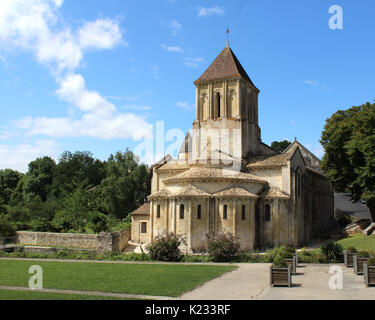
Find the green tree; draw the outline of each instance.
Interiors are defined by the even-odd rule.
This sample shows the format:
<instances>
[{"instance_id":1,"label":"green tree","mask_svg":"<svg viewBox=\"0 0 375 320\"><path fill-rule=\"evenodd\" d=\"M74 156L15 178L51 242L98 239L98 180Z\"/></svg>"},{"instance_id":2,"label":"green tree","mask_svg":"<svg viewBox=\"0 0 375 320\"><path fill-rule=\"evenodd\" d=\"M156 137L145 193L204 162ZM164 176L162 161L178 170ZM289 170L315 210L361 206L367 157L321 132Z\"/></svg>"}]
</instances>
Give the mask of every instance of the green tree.
<instances>
[{"instance_id":1,"label":"green tree","mask_svg":"<svg viewBox=\"0 0 375 320\"><path fill-rule=\"evenodd\" d=\"M100 184L101 180L105 177L105 173L103 163L99 160L93 157L92 153L85 151L78 151L73 153L66 151L60 156L55 172L54 181L54 192L57 197L62 191L71 192L75 189L76 183L80 183L87 180L89 184L95 186Z\"/></svg>"},{"instance_id":2,"label":"green tree","mask_svg":"<svg viewBox=\"0 0 375 320\"><path fill-rule=\"evenodd\" d=\"M1 202L1 198L4 204L9 204L11 198L14 194L16 192L17 186L23 175L23 174L14 170L10 169L6 169L4 170L0 170L0 200Z\"/></svg>"},{"instance_id":3,"label":"green tree","mask_svg":"<svg viewBox=\"0 0 375 320\"><path fill-rule=\"evenodd\" d=\"M352 199L355 203L361 199L365 200L371 214L372 220L375 221L375 104L367 103L363 105L353 107L347 110L340 110L333 114L326 122L320 141L325 150L325 154L322 160L322 167L324 171L333 183L335 190L339 192L347 192L351 193Z\"/></svg>"},{"instance_id":4,"label":"green tree","mask_svg":"<svg viewBox=\"0 0 375 320\"><path fill-rule=\"evenodd\" d=\"M119 151L115 156L111 155L105 166L106 170L106 177L102 182L99 187L95 189L94 193L97 199L97 203L100 211L113 215L117 218L123 218L133 211L145 202L147 196L150 192L150 173L146 165L140 164L138 159L131 151L127 150L123 153Z\"/></svg>"},{"instance_id":5,"label":"green tree","mask_svg":"<svg viewBox=\"0 0 375 320\"><path fill-rule=\"evenodd\" d=\"M46 156L46 157L36 159L35 161L30 162L28 167L28 171L23 181L23 189L24 201L28 202L32 201L37 195L44 201L46 201L48 196L51 192L52 188L53 177L55 173L56 163L52 158Z\"/></svg>"},{"instance_id":6,"label":"green tree","mask_svg":"<svg viewBox=\"0 0 375 320\"><path fill-rule=\"evenodd\" d=\"M271 147L272 149L281 153L291 144L291 142L287 140L282 140L284 141L275 141L271 143Z\"/></svg>"},{"instance_id":7,"label":"green tree","mask_svg":"<svg viewBox=\"0 0 375 320\"><path fill-rule=\"evenodd\" d=\"M66 215L66 221L70 222L74 231L80 232L84 232L86 223L87 223L88 213L93 210L92 203L93 205L92 193L88 191L90 187L87 180L80 183L76 183L76 187L74 191L70 193L64 193L62 200L58 200L61 207L64 211Z\"/></svg>"}]
</instances>

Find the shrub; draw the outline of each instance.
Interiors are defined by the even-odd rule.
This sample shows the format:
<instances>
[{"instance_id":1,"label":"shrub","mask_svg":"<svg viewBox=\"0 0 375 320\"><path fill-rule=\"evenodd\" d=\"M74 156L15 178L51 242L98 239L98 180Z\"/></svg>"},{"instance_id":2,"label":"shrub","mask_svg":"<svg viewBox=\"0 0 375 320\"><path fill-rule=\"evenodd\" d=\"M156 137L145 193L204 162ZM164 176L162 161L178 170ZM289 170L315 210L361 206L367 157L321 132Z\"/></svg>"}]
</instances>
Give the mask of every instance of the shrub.
<instances>
[{"instance_id":1,"label":"shrub","mask_svg":"<svg viewBox=\"0 0 375 320\"><path fill-rule=\"evenodd\" d=\"M211 234L207 234L207 239L208 253L212 260L217 262L221 262L232 261L237 259L240 253L240 244L236 241L232 235L209 233Z\"/></svg>"},{"instance_id":2,"label":"shrub","mask_svg":"<svg viewBox=\"0 0 375 320\"><path fill-rule=\"evenodd\" d=\"M321 251L327 260L327 262L342 262L343 256L343 249L341 245L336 242L330 241L321 247Z\"/></svg>"},{"instance_id":3,"label":"shrub","mask_svg":"<svg viewBox=\"0 0 375 320\"><path fill-rule=\"evenodd\" d=\"M367 261L368 266L375 266L375 257L373 257L371 258Z\"/></svg>"},{"instance_id":4,"label":"shrub","mask_svg":"<svg viewBox=\"0 0 375 320\"><path fill-rule=\"evenodd\" d=\"M340 211L336 213L335 218L335 219L340 226L344 227L352 223L352 217L348 214Z\"/></svg>"},{"instance_id":5,"label":"shrub","mask_svg":"<svg viewBox=\"0 0 375 320\"><path fill-rule=\"evenodd\" d=\"M280 246L282 247L277 247L269 250L267 251L267 255L266 262L272 263L275 259L277 255L278 255L284 259L291 259L293 258L293 254L295 251L295 249L290 247Z\"/></svg>"},{"instance_id":6,"label":"shrub","mask_svg":"<svg viewBox=\"0 0 375 320\"><path fill-rule=\"evenodd\" d=\"M93 211L88 214L88 227L95 233L105 232L110 230L109 229L108 220L106 215L102 213L97 211Z\"/></svg>"},{"instance_id":7,"label":"shrub","mask_svg":"<svg viewBox=\"0 0 375 320\"><path fill-rule=\"evenodd\" d=\"M15 235L16 228L15 227L14 223L10 221L9 217L7 215L1 214L0 217L0 236L5 237L11 237Z\"/></svg>"},{"instance_id":8,"label":"shrub","mask_svg":"<svg viewBox=\"0 0 375 320\"><path fill-rule=\"evenodd\" d=\"M58 232L69 232L73 227L72 220L68 212L64 210L61 210L57 212L51 223L51 228Z\"/></svg>"},{"instance_id":9,"label":"shrub","mask_svg":"<svg viewBox=\"0 0 375 320\"><path fill-rule=\"evenodd\" d=\"M33 231L42 232L46 232L51 231L52 225L48 218L44 217L37 217L33 219L30 224L31 228Z\"/></svg>"},{"instance_id":10,"label":"shrub","mask_svg":"<svg viewBox=\"0 0 375 320\"><path fill-rule=\"evenodd\" d=\"M347 247L347 252L350 253L357 253L357 249L353 247L349 247L348 249Z\"/></svg>"},{"instance_id":11,"label":"shrub","mask_svg":"<svg viewBox=\"0 0 375 320\"><path fill-rule=\"evenodd\" d=\"M366 251L359 251L358 253L358 257L361 258L368 258L370 256L368 252Z\"/></svg>"},{"instance_id":12,"label":"shrub","mask_svg":"<svg viewBox=\"0 0 375 320\"><path fill-rule=\"evenodd\" d=\"M149 252L150 257L154 260L163 261L180 261L183 255L179 248L179 246L184 242L181 238L172 233L171 233L164 237L158 238L146 246L146 248Z\"/></svg>"},{"instance_id":13,"label":"shrub","mask_svg":"<svg viewBox=\"0 0 375 320\"><path fill-rule=\"evenodd\" d=\"M273 267L278 268L287 268L288 266L285 260L286 259L281 256L283 255L277 254L274 259L273 263Z\"/></svg>"}]
</instances>

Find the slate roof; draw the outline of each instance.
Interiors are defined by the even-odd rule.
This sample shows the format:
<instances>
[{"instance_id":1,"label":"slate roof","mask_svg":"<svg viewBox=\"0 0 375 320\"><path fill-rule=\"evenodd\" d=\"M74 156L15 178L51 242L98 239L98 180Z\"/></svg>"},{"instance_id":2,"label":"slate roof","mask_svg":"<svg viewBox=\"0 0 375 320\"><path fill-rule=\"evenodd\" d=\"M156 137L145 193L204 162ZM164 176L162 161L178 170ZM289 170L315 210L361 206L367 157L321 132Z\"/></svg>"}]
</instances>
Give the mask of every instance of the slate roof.
<instances>
[{"instance_id":1,"label":"slate roof","mask_svg":"<svg viewBox=\"0 0 375 320\"><path fill-rule=\"evenodd\" d=\"M179 150L179 153L191 153L192 149L192 138L189 132L188 132Z\"/></svg>"},{"instance_id":2,"label":"slate roof","mask_svg":"<svg viewBox=\"0 0 375 320\"><path fill-rule=\"evenodd\" d=\"M219 55L208 68L201 76L201 77L194 82L196 84L209 81L216 80L231 78L242 78L248 81L255 87L255 86L251 80L233 52L229 46L226 46Z\"/></svg>"},{"instance_id":3,"label":"slate roof","mask_svg":"<svg viewBox=\"0 0 375 320\"><path fill-rule=\"evenodd\" d=\"M147 202L145 203L140 207L131 213L131 215L150 215L150 203Z\"/></svg>"},{"instance_id":4,"label":"slate roof","mask_svg":"<svg viewBox=\"0 0 375 320\"><path fill-rule=\"evenodd\" d=\"M157 191L154 193L148 196L148 198L152 198L150 199L154 198L163 197L168 197L169 193L164 189Z\"/></svg>"}]
</instances>

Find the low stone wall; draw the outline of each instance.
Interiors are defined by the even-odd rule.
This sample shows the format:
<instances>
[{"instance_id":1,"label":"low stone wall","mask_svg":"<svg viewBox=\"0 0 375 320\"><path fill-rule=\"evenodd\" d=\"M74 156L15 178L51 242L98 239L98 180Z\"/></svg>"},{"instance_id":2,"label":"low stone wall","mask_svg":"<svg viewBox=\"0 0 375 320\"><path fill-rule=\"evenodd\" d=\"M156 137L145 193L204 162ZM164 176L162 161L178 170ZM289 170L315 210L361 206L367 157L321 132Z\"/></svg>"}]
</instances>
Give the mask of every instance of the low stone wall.
<instances>
[{"instance_id":1,"label":"low stone wall","mask_svg":"<svg viewBox=\"0 0 375 320\"><path fill-rule=\"evenodd\" d=\"M130 239L130 232L129 232L125 230L123 231L121 231L112 233L112 250L118 252L122 252L128 245L128 243Z\"/></svg>"},{"instance_id":2,"label":"low stone wall","mask_svg":"<svg viewBox=\"0 0 375 320\"><path fill-rule=\"evenodd\" d=\"M121 251L127 246L129 236L127 231L123 231L111 233L87 234L59 233L34 232L22 231L18 231L16 234L18 244L39 246L60 247L75 248L95 250L100 252Z\"/></svg>"}]
</instances>

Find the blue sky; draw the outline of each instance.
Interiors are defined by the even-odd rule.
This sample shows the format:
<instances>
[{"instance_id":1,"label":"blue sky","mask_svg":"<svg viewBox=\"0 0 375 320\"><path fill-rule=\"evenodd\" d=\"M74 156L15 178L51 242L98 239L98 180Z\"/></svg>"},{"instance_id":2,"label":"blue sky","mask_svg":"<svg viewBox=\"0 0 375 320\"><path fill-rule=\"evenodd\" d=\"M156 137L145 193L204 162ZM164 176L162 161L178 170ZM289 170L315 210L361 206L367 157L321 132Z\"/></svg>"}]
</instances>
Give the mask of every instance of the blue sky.
<instances>
[{"instance_id":1,"label":"blue sky","mask_svg":"<svg viewBox=\"0 0 375 320\"><path fill-rule=\"evenodd\" d=\"M319 156L323 154L318 141L326 119L335 111L374 100L375 48L374 34L375 26L375 4L373 0L348 1L305 0L271 1L249 0L227 1L139 0L135 1L119 0L2 0L0 6L0 169L8 167L25 171L29 161L44 155L50 155L56 159L65 150L86 150L103 160L116 151L135 148L145 137L150 138L157 121L164 121L166 130L176 128L185 132L191 128L195 113L195 87L193 83L205 70L225 46L225 29L229 25L231 47L254 83L261 91L259 98L259 115L263 141L268 144L275 140L296 138ZM328 23L331 16L328 11L332 5L340 5L343 10L343 30L330 30Z\"/></svg>"}]
</instances>

